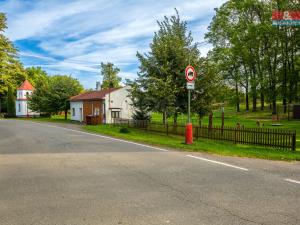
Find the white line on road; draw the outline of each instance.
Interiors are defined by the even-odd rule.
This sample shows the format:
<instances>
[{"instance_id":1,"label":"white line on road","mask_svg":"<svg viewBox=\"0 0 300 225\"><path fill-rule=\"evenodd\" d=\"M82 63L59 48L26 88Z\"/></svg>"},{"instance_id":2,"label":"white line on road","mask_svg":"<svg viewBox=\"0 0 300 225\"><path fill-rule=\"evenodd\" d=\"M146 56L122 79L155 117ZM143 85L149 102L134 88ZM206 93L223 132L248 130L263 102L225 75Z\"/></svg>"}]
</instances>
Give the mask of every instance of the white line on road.
<instances>
[{"instance_id":1,"label":"white line on road","mask_svg":"<svg viewBox=\"0 0 300 225\"><path fill-rule=\"evenodd\" d=\"M285 179L285 181L292 182L293 183L300 184L300 181L295 180L291 179Z\"/></svg>"},{"instance_id":2,"label":"white line on road","mask_svg":"<svg viewBox=\"0 0 300 225\"><path fill-rule=\"evenodd\" d=\"M122 139L114 138L107 136L85 132L68 128L61 127L47 124L43 124L43 125L53 127L71 131L88 135L104 138L112 140L121 142L135 145L144 147L161 151L167 152L170 151L162 148L160 148L151 146L137 143L135 142L123 140ZM188 157L194 158L209 162L225 166L230 167L241 170L246 171L248 171L248 169L225 163L217 161L204 158L191 155L185 155ZM35 123L37 122L32 122ZM37 123L40 124L42 123Z\"/></svg>"},{"instance_id":3,"label":"white line on road","mask_svg":"<svg viewBox=\"0 0 300 225\"><path fill-rule=\"evenodd\" d=\"M230 167L241 170L248 171L248 169L246 168L240 167L233 165L217 161L204 158L191 155L185 155L188 157L194 158L205 161L221 165L225 166Z\"/></svg>"},{"instance_id":4,"label":"white line on road","mask_svg":"<svg viewBox=\"0 0 300 225\"><path fill-rule=\"evenodd\" d=\"M43 124L43 125L53 127L58 128L75 132L89 135L99 137L108 139L121 142L135 145L140 146L157 150L161 151L168 152L169 150L164 149L147 145L141 144L135 142L123 140L122 139L114 138L107 136L85 132L68 128L61 127L47 124ZM35 123L37 122L32 122ZM42 123L37 123L40 124Z\"/></svg>"}]
</instances>

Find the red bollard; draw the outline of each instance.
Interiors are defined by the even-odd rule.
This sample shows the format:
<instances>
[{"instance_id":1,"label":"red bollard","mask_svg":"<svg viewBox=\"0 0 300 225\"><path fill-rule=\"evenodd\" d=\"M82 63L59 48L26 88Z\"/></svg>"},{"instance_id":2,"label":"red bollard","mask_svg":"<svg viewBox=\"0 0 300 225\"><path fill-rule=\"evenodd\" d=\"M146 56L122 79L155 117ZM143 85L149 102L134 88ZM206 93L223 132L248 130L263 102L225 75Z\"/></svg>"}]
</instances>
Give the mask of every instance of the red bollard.
<instances>
[{"instance_id":1,"label":"red bollard","mask_svg":"<svg viewBox=\"0 0 300 225\"><path fill-rule=\"evenodd\" d=\"M185 139L185 143L188 144L192 144L193 142L193 130L192 123L188 123L186 126Z\"/></svg>"}]
</instances>

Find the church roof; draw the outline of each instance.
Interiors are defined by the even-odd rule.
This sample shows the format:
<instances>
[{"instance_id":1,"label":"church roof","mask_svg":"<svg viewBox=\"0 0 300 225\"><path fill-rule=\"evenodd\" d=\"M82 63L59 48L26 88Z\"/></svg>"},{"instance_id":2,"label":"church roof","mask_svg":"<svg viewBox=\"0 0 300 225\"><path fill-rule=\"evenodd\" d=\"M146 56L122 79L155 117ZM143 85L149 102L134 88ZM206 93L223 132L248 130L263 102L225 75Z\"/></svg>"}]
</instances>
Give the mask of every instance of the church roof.
<instances>
[{"instance_id":1,"label":"church roof","mask_svg":"<svg viewBox=\"0 0 300 225\"><path fill-rule=\"evenodd\" d=\"M76 101L93 100L99 100L104 99L105 95L112 92L117 90L121 88L113 88L107 89L109 88L98 91L92 91L77 95L70 98L70 101Z\"/></svg>"},{"instance_id":2,"label":"church roof","mask_svg":"<svg viewBox=\"0 0 300 225\"><path fill-rule=\"evenodd\" d=\"M20 87L17 88L17 90L28 90L33 91L34 89L34 88L28 80L25 80Z\"/></svg>"}]
</instances>

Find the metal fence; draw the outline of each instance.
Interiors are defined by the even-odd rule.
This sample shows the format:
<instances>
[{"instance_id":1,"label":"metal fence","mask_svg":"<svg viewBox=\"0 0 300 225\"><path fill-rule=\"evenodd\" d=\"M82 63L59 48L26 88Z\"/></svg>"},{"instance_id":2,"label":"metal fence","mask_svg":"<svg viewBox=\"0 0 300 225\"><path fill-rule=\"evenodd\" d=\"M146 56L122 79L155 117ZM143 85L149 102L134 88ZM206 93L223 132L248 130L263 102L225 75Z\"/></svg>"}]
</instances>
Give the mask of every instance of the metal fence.
<instances>
[{"instance_id":1,"label":"metal fence","mask_svg":"<svg viewBox=\"0 0 300 225\"><path fill-rule=\"evenodd\" d=\"M255 145L295 151L296 149L296 131L292 130L280 129L258 128L245 128L225 127L211 126L213 127L205 126L193 126L193 135L195 139L198 139L199 137L217 140L231 141L231 142L243 144L251 144ZM171 134L185 136L185 126L182 125L164 124L146 121L135 120L121 119L115 119L113 122L114 125L132 128L142 129L146 131L150 131L155 132L164 133L168 135Z\"/></svg>"}]
</instances>

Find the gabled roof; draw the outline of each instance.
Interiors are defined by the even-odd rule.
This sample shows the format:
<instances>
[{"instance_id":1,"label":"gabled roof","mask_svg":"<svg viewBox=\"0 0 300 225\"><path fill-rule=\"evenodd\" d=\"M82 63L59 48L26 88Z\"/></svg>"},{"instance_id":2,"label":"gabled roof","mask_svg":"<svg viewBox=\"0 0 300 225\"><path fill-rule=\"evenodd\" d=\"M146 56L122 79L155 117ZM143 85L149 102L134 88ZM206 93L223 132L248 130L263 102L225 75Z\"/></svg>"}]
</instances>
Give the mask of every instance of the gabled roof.
<instances>
[{"instance_id":1,"label":"gabled roof","mask_svg":"<svg viewBox=\"0 0 300 225\"><path fill-rule=\"evenodd\" d=\"M70 98L70 101L76 101L93 100L99 100L104 99L105 95L112 92L117 90L121 88L111 88L109 89L105 89L98 91L92 91L77 95Z\"/></svg>"},{"instance_id":2,"label":"gabled roof","mask_svg":"<svg viewBox=\"0 0 300 225\"><path fill-rule=\"evenodd\" d=\"M34 88L28 80L25 80L19 88L16 89L19 90L28 90L33 91L34 89Z\"/></svg>"}]
</instances>

